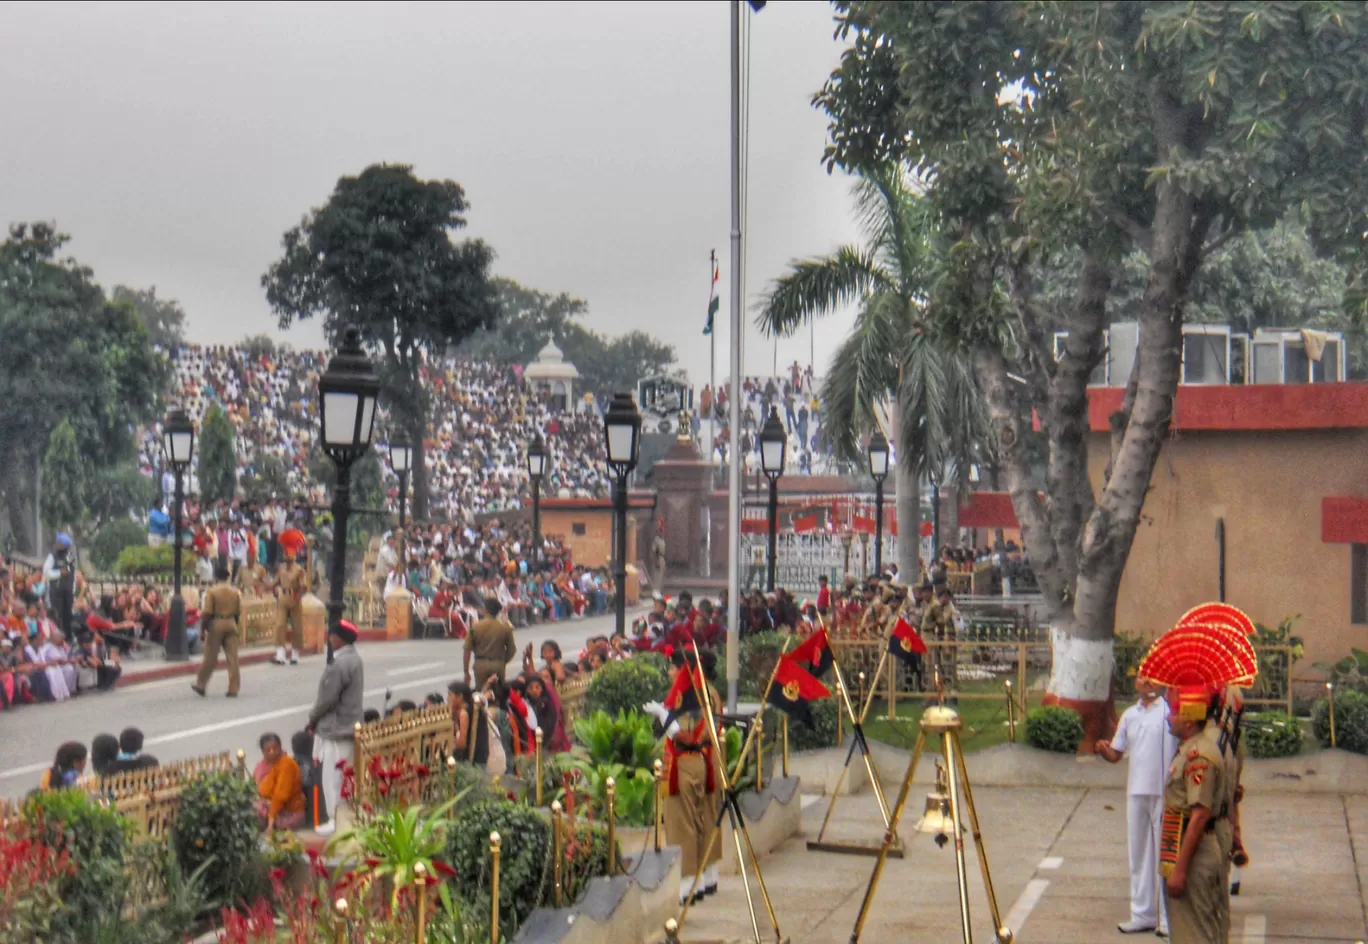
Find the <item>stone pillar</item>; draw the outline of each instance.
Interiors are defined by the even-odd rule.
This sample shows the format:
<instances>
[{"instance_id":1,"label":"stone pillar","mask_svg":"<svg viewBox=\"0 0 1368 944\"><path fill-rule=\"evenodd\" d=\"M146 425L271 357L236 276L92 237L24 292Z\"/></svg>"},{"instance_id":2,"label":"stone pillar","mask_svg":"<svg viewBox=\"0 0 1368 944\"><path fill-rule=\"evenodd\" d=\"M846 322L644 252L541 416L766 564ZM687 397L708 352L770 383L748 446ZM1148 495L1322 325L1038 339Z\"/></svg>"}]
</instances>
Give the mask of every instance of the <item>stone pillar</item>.
<instances>
[{"instance_id":1,"label":"stone pillar","mask_svg":"<svg viewBox=\"0 0 1368 944\"><path fill-rule=\"evenodd\" d=\"M704 559L707 536L704 531L704 517L701 511L712 491L713 467L698 454L690 440L676 440L663 459L656 462L651 473L657 494L657 513L664 521L667 579L700 576L705 572Z\"/></svg>"},{"instance_id":2,"label":"stone pillar","mask_svg":"<svg viewBox=\"0 0 1368 944\"><path fill-rule=\"evenodd\" d=\"M327 617L325 604L314 593L306 593L301 600L303 631L303 652L307 654L316 654L324 651L326 636Z\"/></svg>"},{"instance_id":3,"label":"stone pillar","mask_svg":"<svg viewBox=\"0 0 1368 944\"><path fill-rule=\"evenodd\" d=\"M400 588L385 599L386 624L386 637L388 641L402 640L411 638L412 596L407 590Z\"/></svg>"}]
</instances>

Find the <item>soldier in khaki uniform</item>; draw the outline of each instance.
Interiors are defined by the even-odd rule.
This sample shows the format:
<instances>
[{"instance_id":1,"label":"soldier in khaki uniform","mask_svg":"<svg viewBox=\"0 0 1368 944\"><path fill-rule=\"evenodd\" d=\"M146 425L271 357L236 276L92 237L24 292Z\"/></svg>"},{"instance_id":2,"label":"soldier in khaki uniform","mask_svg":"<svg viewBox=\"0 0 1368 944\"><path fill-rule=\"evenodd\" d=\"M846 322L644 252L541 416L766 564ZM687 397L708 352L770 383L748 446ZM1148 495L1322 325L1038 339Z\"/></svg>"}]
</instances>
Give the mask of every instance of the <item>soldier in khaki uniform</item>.
<instances>
[{"instance_id":1,"label":"soldier in khaki uniform","mask_svg":"<svg viewBox=\"0 0 1368 944\"><path fill-rule=\"evenodd\" d=\"M1160 873L1163 878L1170 934L1172 944L1227 944L1229 923L1228 852L1221 839L1229 830L1218 826L1227 819L1231 774L1217 741L1206 734L1207 720L1217 696L1208 685L1170 689L1170 731L1182 742L1167 774L1164 793L1165 809L1161 830Z\"/></svg>"},{"instance_id":2,"label":"soldier in khaki uniform","mask_svg":"<svg viewBox=\"0 0 1368 944\"><path fill-rule=\"evenodd\" d=\"M240 686L240 674L237 654L241 631L242 600L240 592L229 583L230 571L221 565L216 568L216 584L206 592L201 613L201 624L205 629L203 662L192 690L202 697L206 696L206 687L215 669L220 648L227 662L228 678L228 697L237 697Z\"/></svg>"},{"instance_id":3,"label":"soldier in khaki uniform","mask_svg":"<svg viewBox=\"0 0 1368 944\"><path fill-rule=\"evenodd\" d=\"M276 570L277 623L275 637L276 652L271 662L277 665L298 665L303 643L303 625L302 598L308 587L308 577L306 571L296 563L296 552L292 547L286 550L285 563ZM287 628L289 632L289 646L286 640Z\"/></svg>"}]
</instances>

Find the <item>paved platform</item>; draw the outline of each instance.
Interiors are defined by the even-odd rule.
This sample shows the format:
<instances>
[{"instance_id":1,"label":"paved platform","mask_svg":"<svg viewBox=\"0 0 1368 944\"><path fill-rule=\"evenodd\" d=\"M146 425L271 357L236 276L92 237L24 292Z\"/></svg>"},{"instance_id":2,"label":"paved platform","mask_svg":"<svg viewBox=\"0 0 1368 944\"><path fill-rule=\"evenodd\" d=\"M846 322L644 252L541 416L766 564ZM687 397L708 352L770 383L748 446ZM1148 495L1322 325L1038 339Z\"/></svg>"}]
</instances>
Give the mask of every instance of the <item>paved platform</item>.
<instances>
[{"instance_id":1,"label":"paved platform","mask_svg":"<svg viewBox=\"0 0 1368 944\"><path fill-rule=\"evenodd\" d=\"M999 905L1019 944L1096 944L1156 938L1119 935L1115 925L1129 916L1124 790L1096 788L984 787L974 790ZM1250 794L1244 809L1246 840L1254 859L1243 875L1242 894L1233 900L1232 942L1238 944L1319 944L1363 941L1368 934L1363 891L1368 875L1368 797L1349 795ZM888 859L861 941L953 944L961 940L953 848L938 849L930 836L911 832L924 804L925 788L916 787L904 820L905 860ZM783 934L797 944L848 943L874 859L806 851L803 838L786 843L763 862L765 880L776 905ZM690 911L682 941L753 941L741 881L728 878L718 894ZM880 832L879 814L871 794L841 798L827 837L874 840ZM972 840L966 839L970 908L975 942L993 942L993 929ZM815 836L830 799L808 795L803 820L806 837ZM761 908L762 938L772 940Z\"/></svg>"}]
</instances>

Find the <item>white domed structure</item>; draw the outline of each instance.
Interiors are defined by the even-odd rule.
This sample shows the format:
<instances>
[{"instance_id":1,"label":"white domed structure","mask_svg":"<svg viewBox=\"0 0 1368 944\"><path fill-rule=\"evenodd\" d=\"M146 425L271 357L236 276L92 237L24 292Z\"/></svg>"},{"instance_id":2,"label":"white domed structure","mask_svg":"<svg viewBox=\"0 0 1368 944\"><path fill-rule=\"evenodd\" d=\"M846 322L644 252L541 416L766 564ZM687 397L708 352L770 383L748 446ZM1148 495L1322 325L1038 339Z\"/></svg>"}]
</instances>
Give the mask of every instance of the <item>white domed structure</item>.
<instances>
[{"instance_id":1,"label":"white domed structure","mask_svg":"<svg viewBox=\"0 0 1368 944\"><path fill-rule=\"evenodd\" d=\"M573 408L573 383L581 375L572 363L565 362L564 352L550 339L540 352L536 361L525 366L523 375L534 392L548 394L553 410L564 412Z\"/></svg>"}]
</instances>

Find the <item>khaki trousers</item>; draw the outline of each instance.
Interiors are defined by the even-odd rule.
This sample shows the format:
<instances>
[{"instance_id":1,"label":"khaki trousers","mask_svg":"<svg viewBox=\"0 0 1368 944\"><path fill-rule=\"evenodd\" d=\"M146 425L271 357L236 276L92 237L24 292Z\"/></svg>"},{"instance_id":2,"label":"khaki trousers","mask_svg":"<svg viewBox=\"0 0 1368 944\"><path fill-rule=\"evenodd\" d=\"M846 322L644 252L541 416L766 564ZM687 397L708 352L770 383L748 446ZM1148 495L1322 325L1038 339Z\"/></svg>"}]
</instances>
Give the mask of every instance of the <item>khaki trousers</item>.
<instances>
[{"instance_id":1,"label":"khaki trousers","mask_svg":"<svg viewBox=\"0 0 1368 944\"><path fill-rule=\"evenodd\" d=\"M702 860L704 852L716 823L721 797L719 792L706 793L706 762L702 753L687 753L675 758L679 792L667 798L663 814L668 844L681 848L681 879L687 886L698 872L720 861L722 854L722 836L718 837L706 861Z\"/></svg>"},{"instance_id":2,"label":"khaki trousers","mask_svg":"<svg viewBox=\"0 0 1368 944\"><path fill-rule=\"evenodd\" d=\"M1213 832L1204 835L1189 867L1186 891L1183 897L1178 899L1169 897L1165 886L1165 895L1171 944L1227 944L1228 937L1222 935L1229 924L1229 904L1226 866L1222 862L1221 850L1216 836Z\"/></svg>"},{"instance_id":3,"label":"khaki trousers","mask_svg":"<svg viewBox=\"0 0 1368 944\"><path fill-rule=\"evenodd\" d=\"M222 648L227 664L228 680L228 694L237 694L240 687L240 675L238 659L239 634L236 625L229 624L225 627L212 627L205 641L203 661L197 677L196 687L203 692L215 670L219 652Z\"/></svg>"},{"instance_id":4,"label":"khaki trousers","mask_svg":"<svg viewBox=\"0 0 1368 944\"><path fill-rule=\"evenodd\" d=\"M285 647L287 628L289 631L289 642L296 654L303 649L303 639L302 603L281 599L277 606L277 622L274 643L277 648Z\"/></svg>"}]
</instances>

